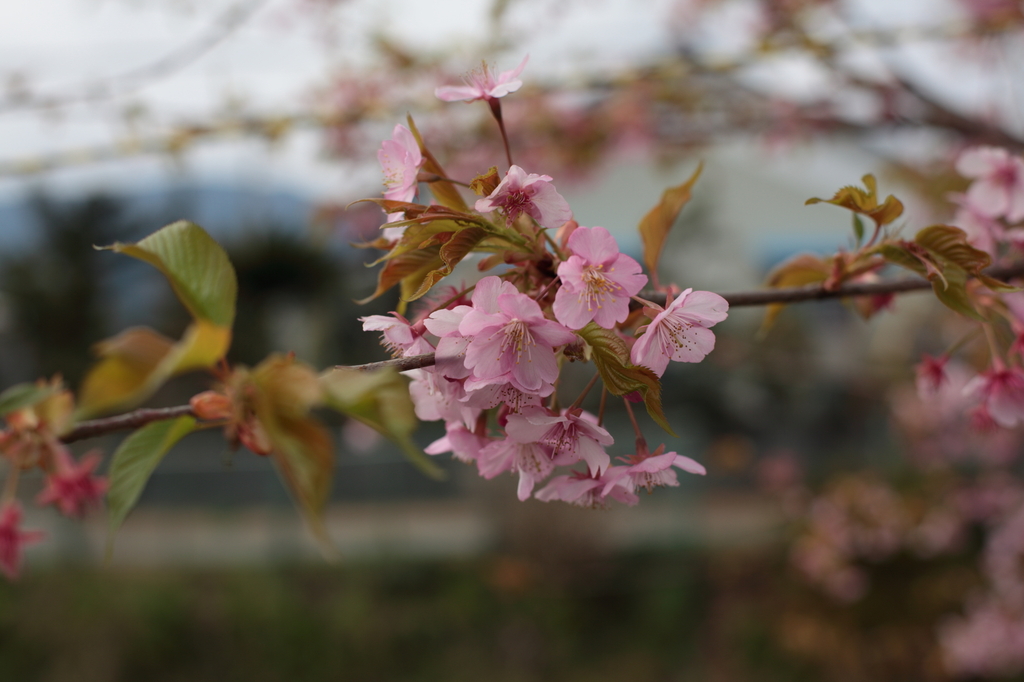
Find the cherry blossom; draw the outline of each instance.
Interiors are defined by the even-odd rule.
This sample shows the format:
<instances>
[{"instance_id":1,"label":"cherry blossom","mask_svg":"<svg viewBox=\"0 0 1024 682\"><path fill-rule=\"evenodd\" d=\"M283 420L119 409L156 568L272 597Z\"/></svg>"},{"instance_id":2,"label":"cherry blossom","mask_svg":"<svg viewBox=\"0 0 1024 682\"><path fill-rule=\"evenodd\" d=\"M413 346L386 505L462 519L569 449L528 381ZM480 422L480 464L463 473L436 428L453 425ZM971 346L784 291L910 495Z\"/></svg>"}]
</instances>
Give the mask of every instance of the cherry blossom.
<instances>
[{"instance_id":1,"label":"cherry blossom","mask_svg":"<svg viewBox=\"0 0 1024 682\"><path fill-rule=\"evenodd\" d=\"M440 99L447 102L461 101L492 100L503 97L521 88L522 82L518 77L525 67L529 59L527 54L520 64L514 69L502 72L494 76L485 62L479 70L470 73L464 78L466 85L462 86L443 86L435 89L435 95Z\"/></svg>"},{"instance_id":2,"label":"cherry blossom","mask_svg":"<svg viewBox=\"0 0 1024 682\"><path fill-rule=\"evenodd\" d=\"M492 442L480 451L478 465L481 476L490 479L506 471L519 472L519 481L517 492L519 500L523 501L529 498L536 483L546 478L553 470L556 464L552 447L541 443L522 443L510 438Z\"/></svg>"},{"instance_id":3,"label":"cherry blossom","mask_svg":"<svg viewBox=\"0 0 1024 682\"><path fill-rule=\"evenodd\" d=\"M94 452L84 456L77 465L67 450L62 449L56 456L56 470L46 477L46 488L36 497L36 502L41 505L55 503L62 513L70 517L82 517L90 506L98 505L107 489L107 481L103 478L94 476L93 472L101 460L100 454Z\"/></svg>"},{"instance_id":4,"label":"cherry blossom","mask_svg":"<svg viewBox=\"0 0 1024 682\"><path fill-rule=\"evenodd\" d=\"M603 474L597 475L586 472L574 472L570 474L556 477L534 495L537 499L543 501L560 500L579 506L590 508L603 508L607 506L606 499L610 497L626 505L632 506L638 503L639 498L621 483L622 476L616 467L612 467Z\"/></svg>"},{"instance_id":5,"label":"cherry blossom","mask_svg":"<svg viewBox=\"0 0 1024 682\"><path fill-rule=\"evenodd\" d=\"M946 365L949 360L948 355L942 355L938 357L933 357L927 353L922 356L921 362L915 367L916 377L916 386L919 396L923 399L935 396L941 387L949 381L946 371Z\"/></svg>"},{"instance_id":6,"label":"cherry blossom","mask_svg":"<svg viewBox=\"0 0 1024 682\"><path fill-rule=\"evenodd\" d=\"M671 467L677 467L691 474L706 475L706 469L700 464L692 459L673 452L664 452L665 445L659 446L653 453L647 452L646 447L641 443L637 453L621 460L627 464L623 467L614 467L618 473L618 477L608 483L607 488L617 483L622 485L631 492L635 492L638 488L645 488L649 494L654 487L669 486L674 487L679 485L676 473Z\"/></svg>"},{"instance_id":7,"label":"cherry blossom","mask_svg":"<svg viewBox=\"0 0 1024 682\"><path fill-rule=\"evenodd\" d=\"M714 349L715 336L708 328L727 318L728 304L722 296L711 292L686 289L674 300L669 299L667 307L658 312L650 324L639 328L643 334L634 345L631 352L632 363L650 368L659 378L664 372L670 360L681 362L699 362ZM649 314L659 309L646 308Z\"/></svg>"},{"instance_id":8,"label":"cherry blossom","mask_svg":"<svg viewBox=\"0 0 1024 682\"><path fill-rule=\"evenodd\" d=\"M993 147L976 147L967 150L961 154L956 164L956 169L961 175L975 179L967 193L967 199L975 211L991 218L1005 217L1013 223L1024 219L1024 160L1010 155L1005 149Z\"/></svg>"},{"instance_id":9,"label":"cherry blossom","mask_svg":"<svg viewBox=\"0 0 1024 682\"><path fill-rule=\"evenodd\" d=\"M572 255L558 267L557 273L562 284L556 295L552 309L558 321L571 329L580 329L592 321L603 328L610 329L617 323L625 320L629 311L629 298L639 292L647 282L647 277L642 274L640 265L632 258L620 253L617 242L604 227L577 227L566 242Z\"/></svg>"},{"instance_id":10,"label":"cherry blossom","mask_svg":"<svg viewBox=\"0 0 1024 682\"><path fill-rule=\"evenodd\" d=\"M964 396L980 398L986 414L996 423L1007 428L1013 427L1024 420L1024 371L1018 368L992 367L991 369L978 375L963 388Z\"/></svg>"},{"instance_id":11,"label":"cherry blossom","mask_svg":"<svg viewBox=\"0 0 1024 682\"><path fill-rule=\"evenodd\" d=\"M472 462L480 456L482 451L492 440L473 432L466 428L463 424L449 422L446 426L446 435L427 446L423 451L427 454L434 455L451 452L456 459L465 462Z\"/></svg>"},{"instance_id":12,"label":"cherry blossom","mask_svg":"<svg viewBox=\"0 0 1024 682\"><path fill-rule=\"evenodd\" d=\"M398 123L393 130L392 138L384 141L378 153L378 159L383 170L385 187L384 198L389 200L407 202L411 201L416 197L418 186L418 172L424 161L419 145L411 131ZM385 228L384 237L388 239L397 239L404 231L404 227ZM388 213L388 222L394 222L403 218L402 212Z\"/></svg>"},{"instance_id":13,"label":"cherry blossom","mask_svg":"<svg viewBox=\"0 0 1024 682\"><path fill-rule=\"evenodd\" d=\"M541 443L551 446L560 463L571 464L581 460L586 462L590 471L596 474L608 468L611 459L603 447L613 444L614 440L607 430L598 425L593 417L579 409L567 410L560 415L554 415L542 408L528 408L517 414L509 415L505 430L513 441L524 443Z\"/></svg>"},{"instance_id":14,"label":"cherry blossom","mask_svg":"<svg viewBox=\"0 0 1024 682\"><path fill-rule=\"evenodd\" d=\"M486 307L478 308L478 297L474 295L474 309L468 312L459 326L459 333L472 339L466 348L465 363L476 379L499 379L510 383L521 392L534 393L552 385L559 372L553 348L575 341L577 336L561 325L546 319L538 304L526 295L516 292L499 293L493 303L497 303L497 311L492 313L492 301L488 298Z\"/></svg>"},{"instance_id":15,"label":"cherry blossom","mask_svg":"<svg viewBox=\"0 0 1024 682\"><path fill-rule=\"evenodd\" d=\"M16 502L8 502L0 511L0 571L10 579L16 579L19 572L22 548L27 545L41 541L45 535L40 531L20 531L22 516L21 506Z\"/></svg>"},{"instance_id":16,"label":"cherry blossom","mask_svg":"<svg viewBox=\"0 0 1024 682\"><path fill-rule=\"evenodd\" d=\"M423 326L415 327L404 317L393 311L390 315L372 315L359 318L363 325L364 331L382 331L381 344L395 357L409 356L432 352L434 348L423 336Z\"/></svg>"},{"instance_id":17,"label":"cherry blossom","mask_svg":"<svg viewBox=\"0 0 1024 682\"><path fill-rule=\"evenodd\" d=\"M524 212L544 228L556 228L572 219L572 212L567 202L555 189L550 175L528 174L517 165L512 165L503 179L490 195L477 201L474 208L483 214L500 208L504 211L507 223L511 224Z\"/></svg>"}]
</instances>

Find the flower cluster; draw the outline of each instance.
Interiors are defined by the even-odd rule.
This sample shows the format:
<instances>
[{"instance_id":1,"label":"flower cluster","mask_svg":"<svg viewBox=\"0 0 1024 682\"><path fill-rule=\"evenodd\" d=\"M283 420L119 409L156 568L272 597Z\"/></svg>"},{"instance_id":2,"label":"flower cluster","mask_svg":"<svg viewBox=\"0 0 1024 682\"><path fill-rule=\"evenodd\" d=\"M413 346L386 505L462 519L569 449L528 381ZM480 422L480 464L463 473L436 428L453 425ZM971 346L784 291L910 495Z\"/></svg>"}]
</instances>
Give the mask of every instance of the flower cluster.
<instances>
[{"instance_id":1,"label":"flower cluster","mask_svg":"<svg viewBox=\"0 0 1024 682\"><path fill-rule=\"evenodd\" d=\"M453 263L475 250L490 254L478 263L481 271L504 263L508 269L451 294L444 302L410 319L403 308L387 316L362 317L365 330L381 332L383 345L398 357L434 353L435 365L406 372L418 419L445 422L446 435L425 449L431 455L450 452L456 459L474 464L485 479L507 472L519 475L519 499L557 500L597 508L612 500L631 505L637 502L636 490L678 485L676 470L703 475L703 467L691 459L660 447L651 453L635 419L636 449L613 464L609 450L615 439L603 425L605 400L596 416L581 408L587 394L600 378L605 393L623 397L632 417L630 402L642 400L660 422L660 380L670 361L697 363L713 350L715 338L710 328L727 317L728 304L719 294L667 286L645 295L664 299L664 305L637 297L649 281L638 261L623 252L608 228L579 226L549 175L530 173L511 162L502 177L494 167L470 183L455 183L435 163L419 177L430 183L435 205L411 204L417 189L408 183L431 157L424 149L411 149L413 134L400 125L379 153L388 189L381 204L388 214L383 244L390 250L381 277L381 284L401 282L403 294L425 292L434 280L422 270L434 257L444 264L436 278L450 274ZM493 76L489 70L468 77L466 86L437 88L437 96L445 101L487 101L505 137L497 99L517 90L526 59L516 69ZM559 395L563 367L574 361L594 362L595 378L579 396ZM481 197L470 204L454 185L470 186ZM560 467L570 467L567 473L555 475Z\"/></svg>"},{"instance_id":2,"label":"flower cluster","mask_svg":"<svg viewBox=\"0 0 1024 682\"><path fill-rule=\"evenodd\" d=\"M20 528L23 514L20 504L14 498L19 472L37 467L45 473L45 488L35 497L38 505L54 504L66 517L81 518L91 508L98 505L107 489L106 480L93 474L100 461L99 453L90 453L76 461L59 437L72 425L73 398L57 379L52 383L39 382L32 391L21 396L26 406L11 410L5 416L7 428L0 430L0 457L6 460L9 470L4 499L0 503L0 572L12 579L18 575L23 547L42 540L43 534L38 531L25 531Z\"/></svg>"}]
</instances>

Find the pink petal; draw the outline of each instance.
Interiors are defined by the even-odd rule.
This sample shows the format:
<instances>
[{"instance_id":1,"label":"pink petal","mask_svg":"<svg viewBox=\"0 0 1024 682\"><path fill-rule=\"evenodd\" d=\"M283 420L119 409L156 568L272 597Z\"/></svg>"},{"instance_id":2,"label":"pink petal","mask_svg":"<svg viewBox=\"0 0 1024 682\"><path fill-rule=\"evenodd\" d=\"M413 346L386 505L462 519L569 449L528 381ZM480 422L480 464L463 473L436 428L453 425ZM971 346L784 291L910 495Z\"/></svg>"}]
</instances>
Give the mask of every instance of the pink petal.
<instances>
[{"instance_id":1,"label":"pink petal","mask_svg":"<svg viewBox=\"0 0 1024 682\"><path fill-rule=\"evenodd\" d=\"M974 147L963 152L958 159L956 165L957 172L966 177L980 178L992 174L1009 161L1009 156L1005 149L994 147Z\"/></svg>"},{"instance_id":2,"label":"pink petal","mask_svg":"<svg viewBox=\"0 0 1024 682\"><path fill-rule=\"evenodd\" d=\"M468 86L443 86L435 89L435 96L439 99L446 102L463 101L470 101L483 98L484 94L479 88Z\"/></svg>"},{"instance_id":3,"label":"pink petal","mask_svg":"<svg viewBox=\"0 0 1024 682\"><path fill-rule=\"evenodd\" d=\"M572 253L581 257L589 264L594 265L606 263L610 261L619 254L619 248L617 242L610 234L606 228L597 226L589 228L579 227L573 232L568 241L568 247Z\"/></svg>"}]
</instances>

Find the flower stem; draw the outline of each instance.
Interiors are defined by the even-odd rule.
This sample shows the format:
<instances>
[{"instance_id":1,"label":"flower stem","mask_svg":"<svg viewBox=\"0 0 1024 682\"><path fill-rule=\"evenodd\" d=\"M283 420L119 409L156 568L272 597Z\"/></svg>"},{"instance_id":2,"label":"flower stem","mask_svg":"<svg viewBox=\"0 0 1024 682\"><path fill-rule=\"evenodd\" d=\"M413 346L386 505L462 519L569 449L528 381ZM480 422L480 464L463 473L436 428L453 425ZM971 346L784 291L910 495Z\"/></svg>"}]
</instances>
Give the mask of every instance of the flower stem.
<instances>
[{"instance_id":1,"label":"flower stem","mask_svg":"<svg viewBox=\"0 0 1024 682\"><path fill-rule=\"evenodd\" d=\"M643 435L631 406L629 400L624 398L624 402L625 408L638 440L643 439Z\"/></svg>"},{"instance_id":2,"label":"flower stem","mask_svg":"<svg viewBox=\"0 0 1024 682\"><path fill-rule=\"evenodd\" d=\"M500 100L496 98L489 98L488 102L490 106L491 112L498 124L504 146L509 167L513 165L509 142L503 120L501 108Z\"/></svg>"},{"instance_id":3,"label":"flower stem","mask_svg":"<svg viewBox=\"0 0 1024 682\"><path fill-rule=\"evenodd\" d=\"M606 387L602 387L602 389L599 406L598 413L598 425L601 426L603 425L603 420L605 412L607 401L608 392Z\"/></svg>"},{"instance_id":4,"label":"flower stem","mask_svg":"<svg viewBox=\"0 0 1024 682\"><path fill-rule=\"evenodd\" d=\"M596 383L600 375L598 371L592 378L579 396L570 407L569 409L573 409L578 408Z\"/></svg>"}]
</instances>

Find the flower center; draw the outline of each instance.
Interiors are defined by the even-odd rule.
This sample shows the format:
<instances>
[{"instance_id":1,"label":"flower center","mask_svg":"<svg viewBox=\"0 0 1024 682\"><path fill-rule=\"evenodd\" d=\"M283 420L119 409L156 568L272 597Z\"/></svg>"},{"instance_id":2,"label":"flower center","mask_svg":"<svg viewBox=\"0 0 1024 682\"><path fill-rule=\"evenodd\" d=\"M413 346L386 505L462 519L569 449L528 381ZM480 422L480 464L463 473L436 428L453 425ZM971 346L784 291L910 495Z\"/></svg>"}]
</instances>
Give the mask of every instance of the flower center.
<instances>
[{"instance_id":1,"label":"flower center","mask_svg":"<svg viewBox=\"0 0 1024 682\"><path fill-rule=\"evenodd\" d=\"M531 362L531 347L536 345L527 323L514 317L503 327L504 337L500 348L502 355L510 352L515 355L515 363L519 364L521 357L525 351L527 362Z\"/></svg>"},{"instance_id":2,"label":"flower center","mask_svg":"<svg viewBox=\"0 0 1024 682\"><path fill-rule=\"evenodd\" d=\"M583 296L590 312L596 308L601 309L606 297L613 303L616 299L613 293L619 288L617 284L607 278L603 272L603 265L587 265L583 270L581 277L584 288Z\"/></svg>"},{"instance_id":3,"label":"flower center","mask_svg":"<svg viewBox=\"0 0 1024 682\"><path fill-rule=\"evenodd\" d=\"M516 220L520 214L525 211L529 213L528 209L532 204L531 195L522 189L517 189L509 192L501 203L505 210L507 223L510 224Z\"/></svg>"}]
</instances>

